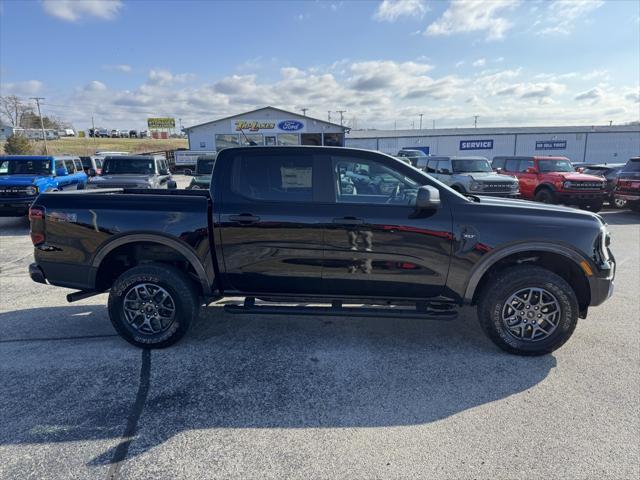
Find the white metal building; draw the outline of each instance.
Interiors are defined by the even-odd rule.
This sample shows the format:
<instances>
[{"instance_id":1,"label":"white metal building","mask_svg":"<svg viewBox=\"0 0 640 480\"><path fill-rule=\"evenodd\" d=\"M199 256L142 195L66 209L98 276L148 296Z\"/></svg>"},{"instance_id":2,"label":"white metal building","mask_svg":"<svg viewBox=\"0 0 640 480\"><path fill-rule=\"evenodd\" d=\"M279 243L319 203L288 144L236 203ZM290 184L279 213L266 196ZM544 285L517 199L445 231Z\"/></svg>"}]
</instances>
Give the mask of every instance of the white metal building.
<instances>
[{"instance_id":1,"label":"white metal building","mask_svg":"<svg viewBox=\"0 0 640 480\"><path fill-rule=\"evenodd\" d=\"M254 144L261 145L319 145L344 146L346 127L336 124L268 106L263 108L185 128L184 130L188 135L190 151L218 151L224 148L238 146Z\"/></svg>"},{"instance_id":2,"label":"white metal building","mask_svg":"<svg viewBox=\"0 0 640 480\"><path fill-rule=\"evenodd\" d=\"M417 148L431 155L480 155L490 159L498 155L554 155L565 156L574 162L626 162L630 157L640 155L640 126L569 126L563 127L472 128L458 129L414 130L384 130L350 131L346 139L346 146L376 150L395 155L401 148Z\"/></svg>"}]
</instances>

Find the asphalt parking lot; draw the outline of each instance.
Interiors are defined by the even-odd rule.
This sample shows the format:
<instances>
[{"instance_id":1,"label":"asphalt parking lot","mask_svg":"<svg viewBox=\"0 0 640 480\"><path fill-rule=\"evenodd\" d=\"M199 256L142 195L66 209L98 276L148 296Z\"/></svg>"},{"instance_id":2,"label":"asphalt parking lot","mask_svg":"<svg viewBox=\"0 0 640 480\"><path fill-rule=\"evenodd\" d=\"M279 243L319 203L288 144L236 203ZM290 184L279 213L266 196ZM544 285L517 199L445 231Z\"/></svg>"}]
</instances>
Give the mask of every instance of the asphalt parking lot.
<instances>
[{"instance_id":1,"label":"asphalt parking lot","mask_svg":"<svg viewBox=\"0 0 640 480\"><path fill-rule=\"evenodd\" d=\"M32 283L26 271L33 255L25 219L0 219L0 478L226 478L454 478L639 478L640 466L640 215L612 210L602 213L611 228L618 267L615 295L580 322L571 340L553 355L536 358L515 357L501 352L480 332L473 310L465 310L458 320L447 322L379 319L228 315L218 306L207 307L186 339L170 349L149 352L136 349L117 337L107 317L106 294L68 305L65 299L68 290Z\"/></svg>"}]
</instances>

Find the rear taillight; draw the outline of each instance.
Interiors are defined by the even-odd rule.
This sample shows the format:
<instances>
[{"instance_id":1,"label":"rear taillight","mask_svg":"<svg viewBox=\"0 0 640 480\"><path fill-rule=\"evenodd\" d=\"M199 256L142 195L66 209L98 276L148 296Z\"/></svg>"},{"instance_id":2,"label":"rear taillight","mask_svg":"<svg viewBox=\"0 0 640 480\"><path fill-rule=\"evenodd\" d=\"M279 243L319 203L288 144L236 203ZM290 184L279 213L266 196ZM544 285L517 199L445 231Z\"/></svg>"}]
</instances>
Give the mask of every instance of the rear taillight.
<instances>
[{"instance_id":1,"label":"rear taillight","mask_svg":"<svg viewBox=\"0 0 640 480\"><path fill-rule=\"evenodd\" d=\"M45 208L38 206L33 206L29 209L30 231L30 235L32 242L34 246L44 243L45 239L44 228Z\"/></svg>"}]
</instances>

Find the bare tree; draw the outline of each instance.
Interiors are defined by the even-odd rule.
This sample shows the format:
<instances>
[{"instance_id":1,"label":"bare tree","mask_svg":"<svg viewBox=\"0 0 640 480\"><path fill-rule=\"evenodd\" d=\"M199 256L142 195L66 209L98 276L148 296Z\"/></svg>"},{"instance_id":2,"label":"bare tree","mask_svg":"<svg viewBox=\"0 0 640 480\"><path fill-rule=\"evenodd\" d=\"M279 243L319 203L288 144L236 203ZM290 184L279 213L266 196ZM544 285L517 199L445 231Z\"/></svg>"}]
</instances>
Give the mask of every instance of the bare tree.
<instances>
[{"instance_id":1,"label":"bare tree","mask_svg":"<svg viewBox=\"0 0 640 480\"><path fill-rule=\"evenodd\" d=\"M0 97L0 115L6 117L11 125L15 127L19 127L22 121L22 117L26 114L32 112L32 107L25 103L18 97L14 95L9 95L11 96Z\"/></svg>"}]
</instances>

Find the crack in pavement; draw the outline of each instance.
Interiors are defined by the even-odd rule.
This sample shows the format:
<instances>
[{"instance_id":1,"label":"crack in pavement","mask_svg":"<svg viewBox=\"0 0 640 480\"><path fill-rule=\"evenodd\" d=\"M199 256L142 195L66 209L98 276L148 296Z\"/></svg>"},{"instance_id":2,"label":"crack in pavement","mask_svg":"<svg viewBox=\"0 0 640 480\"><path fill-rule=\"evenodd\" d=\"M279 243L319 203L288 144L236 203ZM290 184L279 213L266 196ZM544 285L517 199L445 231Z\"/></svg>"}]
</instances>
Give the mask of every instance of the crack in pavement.
<instances>
[{"instance_id":1,"label":"crack in pavement","mask_svg":"<svg viewBox=\"0 0 640 480\"><path fill-rule=\"evenodd\" d=\"M51 337L29 338L22 338L14 339L0 340L0 344L6 343L29 342L57 341L84 339L104 338L120 336L117 334L104 334L102 335L73 336L61 337Z\"/></svg>"},{"instance_id":2,"label":"crack in pavement","mask_svg":"<svg viewBox=\"0 0 640 480\"><path fill-rule=\"evenodd\" d=\"M111 465L107 474L107 480L115 480L119 478L121 466L126 459L129 448L134 439L137 432L137 425L145 405L150 387L151 350L145 348L142 352L142 361L140 373L140 381L134 404L130 412L125 430L111 460Z\"/></svg>"}]
</instances>

